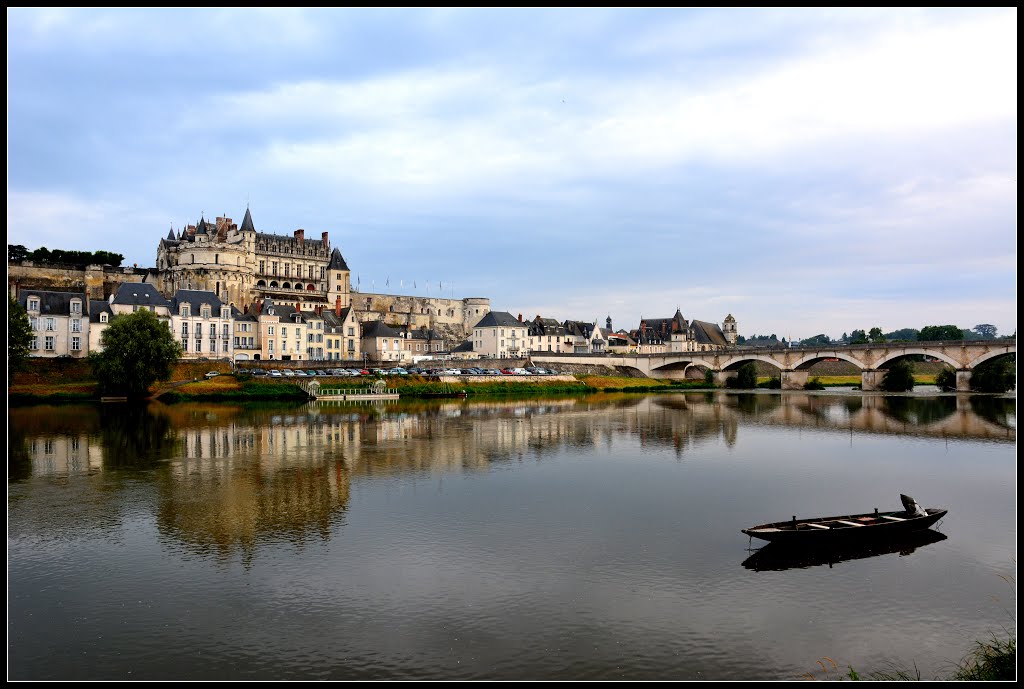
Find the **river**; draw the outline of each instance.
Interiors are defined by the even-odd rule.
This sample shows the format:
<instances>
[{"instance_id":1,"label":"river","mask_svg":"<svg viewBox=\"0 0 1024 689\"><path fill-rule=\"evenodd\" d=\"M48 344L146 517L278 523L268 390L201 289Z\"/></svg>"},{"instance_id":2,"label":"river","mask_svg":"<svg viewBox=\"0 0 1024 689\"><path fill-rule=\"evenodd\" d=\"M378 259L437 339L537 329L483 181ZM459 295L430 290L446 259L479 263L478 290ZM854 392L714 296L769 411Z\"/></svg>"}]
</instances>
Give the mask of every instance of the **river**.
<instances>
[{"instance_id":1,"label":"river","mask_svg":"<svg viewBox=\"0 0 1024 689\"><path fill-rule=\"evenodd\" d=\"M401 402L385 405L76 405L9 408L8 559L8 679L21 680L587 679L773 680L837 678L850 666L861 673L916 668L924 679L945 678L977 642L1016 629L1016 396L886 395L862 393L732 393L720 391L521 400ZM890 551L822 559L765 558L740 530L753 524L804 516L900 509L900 492L950 512L927 536Z\"/></svg>"}]
</instances>

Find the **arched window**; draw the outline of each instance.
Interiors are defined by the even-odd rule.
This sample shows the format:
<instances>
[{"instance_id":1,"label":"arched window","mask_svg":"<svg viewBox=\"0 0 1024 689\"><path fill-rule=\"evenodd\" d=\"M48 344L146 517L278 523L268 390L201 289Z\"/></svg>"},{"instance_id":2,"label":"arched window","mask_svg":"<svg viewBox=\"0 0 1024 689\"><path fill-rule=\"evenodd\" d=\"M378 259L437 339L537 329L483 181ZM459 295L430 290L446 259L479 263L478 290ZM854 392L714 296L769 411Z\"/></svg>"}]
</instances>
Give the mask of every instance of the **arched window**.
<instances>
[{"instance_id":1,"label":"arched window","mask_svg":"<svg viewBox=\"0 0 1024 689\"><path fill-rule=\"evenodd\" d=\"M265 281L261 279L262 280L258 280L256 284L257 287L265 287L266 285Z\"/></svg>"}]
</instances>

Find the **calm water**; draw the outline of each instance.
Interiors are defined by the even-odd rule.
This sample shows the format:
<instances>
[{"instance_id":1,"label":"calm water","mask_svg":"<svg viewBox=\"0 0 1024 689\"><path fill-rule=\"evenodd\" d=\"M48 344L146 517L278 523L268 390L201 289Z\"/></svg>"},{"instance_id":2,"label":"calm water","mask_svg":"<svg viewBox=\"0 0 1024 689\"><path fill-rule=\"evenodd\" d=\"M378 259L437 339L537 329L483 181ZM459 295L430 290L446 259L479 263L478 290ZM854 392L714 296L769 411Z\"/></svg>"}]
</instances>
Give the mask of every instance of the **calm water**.
<instances>
[{"instance_id":1,"label":"calm water","mask_svg":"<svg viewBox=\"0 0 1024 689\"><path fill-rule=\"evenodd\" d=\"M34 407L9 410L8 557L8 678L25 680L434 679L794 679L818 669L823 656L865 672L917 666L925 678L944 677L976 641L1015 627L1016 523L1016 398L697 393L512 402L403 403L381 408L342 406L243 407L224 405ZM850 553L828 560L797 562L752 553L741 528L763 521L900 507L901 491L930 506L950 509L934 536L883 554Z\"/></svg>"}]
</instances>

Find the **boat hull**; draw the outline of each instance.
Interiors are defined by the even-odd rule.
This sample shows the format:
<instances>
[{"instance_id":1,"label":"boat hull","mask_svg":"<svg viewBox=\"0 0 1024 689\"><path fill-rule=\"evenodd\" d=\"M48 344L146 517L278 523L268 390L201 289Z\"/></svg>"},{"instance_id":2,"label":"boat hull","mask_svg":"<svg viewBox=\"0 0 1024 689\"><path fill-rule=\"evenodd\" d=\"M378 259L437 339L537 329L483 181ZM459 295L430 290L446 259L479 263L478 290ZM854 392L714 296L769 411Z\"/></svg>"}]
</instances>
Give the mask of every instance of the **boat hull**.
<instances>
[{"instance_id":1,"label":"boat hull","mask_svg":"<svg viewBox=\"0 0 1024 689\"><path fill-rule=\"evenodd\" d=\"M905 512L899 512L879 514L873 513L829 517L762 524L742 530L743 534L773 543L806 546L853 542L894 539L912 532L928 528L945 516L948 510L929 508L926 515L915 517Z\"/></svg>"}]
</instances>

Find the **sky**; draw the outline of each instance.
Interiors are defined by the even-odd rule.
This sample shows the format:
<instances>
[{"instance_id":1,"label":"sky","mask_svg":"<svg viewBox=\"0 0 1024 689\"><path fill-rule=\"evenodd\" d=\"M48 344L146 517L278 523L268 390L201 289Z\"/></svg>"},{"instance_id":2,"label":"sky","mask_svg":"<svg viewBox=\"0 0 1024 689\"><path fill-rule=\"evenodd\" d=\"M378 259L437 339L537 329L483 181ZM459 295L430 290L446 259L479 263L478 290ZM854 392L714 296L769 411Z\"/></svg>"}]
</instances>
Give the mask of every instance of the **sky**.
<instances>
[{"instance_id":1,"label":"sky","mask_svg":"<svg viewBox=\"0 0 1024 689\"><path fill-rule=\"evenodd\" d=\"M955 9L44 9L7 9L8 242L28 247L122 253L128 266L154 267L159 239L199 219L227 215L239 224L248 206L258 232L317 237L326 230L352 269L352 282L364 292L490 298L492 309L535 317L606 322L630 330L643 318L683 317L718 323L732 313L743 336L776 334L791 340L822 334L835 338L856 329L993 324L1002 336L1016 333L1017 8Z\"/></svg>"}]
</instances>

